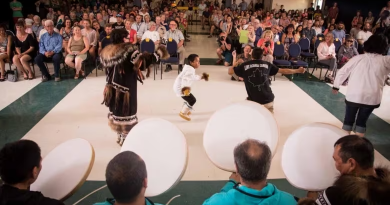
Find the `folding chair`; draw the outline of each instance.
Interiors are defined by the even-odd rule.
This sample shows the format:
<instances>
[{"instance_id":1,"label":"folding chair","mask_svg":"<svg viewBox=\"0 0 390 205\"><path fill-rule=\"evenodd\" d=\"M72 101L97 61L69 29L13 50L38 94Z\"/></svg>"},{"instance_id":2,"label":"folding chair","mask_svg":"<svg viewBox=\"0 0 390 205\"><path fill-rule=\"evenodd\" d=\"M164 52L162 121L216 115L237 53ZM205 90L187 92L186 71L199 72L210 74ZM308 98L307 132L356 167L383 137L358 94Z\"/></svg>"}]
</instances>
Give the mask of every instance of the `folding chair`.
<instances>
[{"instance_id":1,"label":"folding chair","mask_svg":"<svg viewBox=\"0 0 390 205\"><path fill-rule=\"evenodd\" d=\"M273 64L280 68L283 67L291 67L291 63L287 60L282 59L285 57L285 51L284 46L279 40L278 42L274 44L274 50L273 54L275 59L273 60ZM275 80L275 75L274 77L274 82Z\"/></svg>"},{"instance_id":2,"label":"folding chair","mask_svg":"<svg viewBox=\"0 0 390 205\"><path fill-rule=\"evenodd\" d=\"M162 72L162 63L166 63L175 64L179 65L180 54L177 51L177 43L176 41L172 39L170 42L168 39L167 44L167 50L170 55L170 57L169 58L165 60L161 60L161 65L160 63L161 70ZM179 75L180 71L178 68L178 73ZM162 74L161 75L162 77Z\"/></svg>"},{"instance_id":3,"label":"folding chair","mask_svg":"<svg viewBox=\"0 0 390 205\"><path fill-rule=\"evenodd\" d=\"M313 70L311 74L312 76L314 72L318 67L320 70L319 80L321 80L322 70L323 69L327 69L327 72L325 73L325 77L328 72L330 67L327 65L320 62L318 62L318 60L317 49L319 45L322 41L322 40L317 39L317 41L315 43L315 49L314 53L316 57L316 59Z\"/></svg>"},{"instance_id":4,"label":"folding chair","mask_svg":"<svg viewBox=\"0 0 390 205\"><path fill-rule=\"evenodd\" d=\"M290 58L294 58L294 60L290 60L291 66L294 68L304 67L305 68L308 70L308 63L304 61L300 60L301 48L299 44L295 43L289 45L288 51ZM292 75L291 80L292 80L294 75ZM307 74L306 77L308 77Z\"/></svg>"},{"instance_id":5,"label":"folding chair","mask_svg":"<svg viewBox=\"0 0 390 205\"><path fill-rule=\"evenodd\" d=\"M301 48L301 52L300 56L305 60L310 60L310 62L314 61L316 57L314 53L310 53L310 40L308 38L304 37L300 39L298 43Z\"/></svg>"},{"instance_id":6,"label":"folding chair","mask_svg":"<svg viewBox=\"0 0 390 205\"><path fill-rule=\"evenodd\" d=\"M146 51L147 52L153 54L155 51L155 46L154 42L147 38L148 39L144 39L141 43L140 46L140 50L142 53ZM157 66L153 64L154 79L155 81L155 77L157 73ZM162 68L161 70L161 80L162 78Z\"/></svg>"},{"instance_id":7,"label":"folding chair","mask_svg":"<svg viewBox=\"0 0 390 205\"><path fill-rule=\"evenodd\" d=\"M338 54L338 51L340 48L342 44L343 43L339 40L341 39L336 38L333 43L334 43L335 47L336 54L337 52Z\"/></svg>"}]
</instances>

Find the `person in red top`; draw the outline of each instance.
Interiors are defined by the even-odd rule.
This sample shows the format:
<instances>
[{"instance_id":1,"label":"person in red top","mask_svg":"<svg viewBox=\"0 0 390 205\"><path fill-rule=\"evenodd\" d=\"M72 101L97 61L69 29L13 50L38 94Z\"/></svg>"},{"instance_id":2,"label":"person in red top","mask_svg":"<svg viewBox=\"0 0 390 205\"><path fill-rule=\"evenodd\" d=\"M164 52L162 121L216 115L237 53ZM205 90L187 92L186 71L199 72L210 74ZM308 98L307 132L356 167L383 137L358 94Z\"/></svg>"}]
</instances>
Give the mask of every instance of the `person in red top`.
<instances>
[{"instance_id":1,"label":"person in red top","mask_svg":"<svg viewBox=\"0 0 390 205\"><path fill-rule=\"evenodd\" d=\"M329 8L328 21L326 22L330 22L331 19L335 19L336 20L338 16L339 10L337 6L337 2L334 2L333 7Z\"/></svg>"},{"instance_id":2,"label":"person in red top","mask_svg":"<svg viewBox=\"0 0 390 205\"><path fill-rule=\"evenodd\" d=\"M260 40L258 41L257 46L258 47L262 49L263 49L263 55L262 60L271 63L273 62L273 57L274 45L273 36L274 36L271 30L267 30L265 31L264 31Z\"/></svg>"},{"instance_id":3,"label":"person in red top","mask_svg":"<svg viewBox=\"0 0 390 205\"><path fill-rule=\"evenodd\" d=\"M125 28L129 34L128 38L130 43L135 44L137 43L137 31L131 28L132 22L130 21L126 21L125 24Z\"/></svg>"}]
</instances>

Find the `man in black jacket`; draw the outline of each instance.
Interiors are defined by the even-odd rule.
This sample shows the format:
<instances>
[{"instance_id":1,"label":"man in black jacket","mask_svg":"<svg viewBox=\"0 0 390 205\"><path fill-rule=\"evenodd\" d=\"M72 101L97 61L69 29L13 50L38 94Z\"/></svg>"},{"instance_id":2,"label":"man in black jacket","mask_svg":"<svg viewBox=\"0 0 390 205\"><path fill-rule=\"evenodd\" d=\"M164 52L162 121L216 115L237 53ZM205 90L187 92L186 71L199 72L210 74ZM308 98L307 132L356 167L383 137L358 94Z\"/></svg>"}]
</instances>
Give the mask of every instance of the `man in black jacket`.
<instances>
[{"instance_id":1,"label":"man in black jacket","mask_svg":"<svg viewBox=\"0 0 390 205\"><path fill-rule=\"evenodd\" d=\"M11 205L63 205L63 203L57 200L48 198L43 196L42 193L29 190L30 185L34 183L38 176L42 167L41 160L41 152L39 147L35 142L28 140L22 140L6 144L0 151L0 176L4 183L0 188L0 204Z\"/></svg>"}]
</instances>

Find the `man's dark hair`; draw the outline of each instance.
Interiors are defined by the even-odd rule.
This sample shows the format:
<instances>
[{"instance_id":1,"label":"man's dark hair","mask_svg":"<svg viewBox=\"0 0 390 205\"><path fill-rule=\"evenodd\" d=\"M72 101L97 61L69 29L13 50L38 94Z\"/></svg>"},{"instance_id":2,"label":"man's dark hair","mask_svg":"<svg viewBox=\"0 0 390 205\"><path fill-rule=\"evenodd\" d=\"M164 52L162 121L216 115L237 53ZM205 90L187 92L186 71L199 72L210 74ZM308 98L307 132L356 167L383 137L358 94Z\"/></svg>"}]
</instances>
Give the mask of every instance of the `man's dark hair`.
<instances>
[{"instance_id":1,"label":"man's dark hair","mask_svg":"<svg viewBox=\"0 0 390 205\"><path fill-rule=\"evenodd\" d=\"M253 139L249 139L244 142L236 146L234 150L234 158L238 173L244 181L251 182L257 182L261 181L266 180L270 167L271 163L272 155L271 151L267 144Z\"/></svg>"},{"instance_id":2,"label":"man's dark hair","mask_svg":"<svg viewBox=\"0 0 390 205\"><path fill-rule=\"evenodd\" d=\"M13 185L15 184L24 182L33 176L32 175L33 169L36 167L40 167L41 155L41 151L38 145L34 141L28 140L21 140L6 144L0 151L0 176L3 181L7 184Z\"/></svg>"},{"instance_id":3,"label":"man's dark hair","mask_svg":"<svg viewBox=\"0 0 390 205\"><path fill-rule=\"evenodd\" d=\"M194 62L197 57L200 57L196 54L190 54L187 59L188 59L188 61L189 63Z\"/></svg>"},{"instance_id":4,"label":"man's dark hair","mask_svg":"<svg viewBox=\"0 0 390 205\"><path fill-rule=\"evenodd\" d=\"M340 145L339 155L343 162L344 164L348 159L352 158L358 163L361 168L365 170L365 169L372 168L374 164L374 148L372 144L368 139L354 135L347 135L337 140L334 146Z\"/></svg>"},{"instance_id":5,"label":"man's dark hair","mask_svg":"<svg viewBox=\"0 0 390 205\"><path fill-rule=\"evenodd\" d=\"M112 42L114 44L119 44L124 42L124 38L126 38L129 34L127 30L123 29L114 29L111 34Z\"/></svg>"},{"instance_id":6,"label":"man's dark hair","mask_svg":"<svg viewBox=\"0 0 390 205\"><path fill-rule=\"evenodd\" d=\"M388 45L388 40L384 35L380 34L378 34L370 36L368 40L364 42L364 51L368 53L373 53L383 55L381 54L387 53Z\"/></svg>"},{"instance_id":7,"label":"man's dark hair","mask_svg":"<svg viewBox=\"0 0 390 205\"><path fill-rule=\"evenodd\" d=\"M262 49L258 47L257 47L253 49L252 52L252 58L256 60L261 60L263 55L263 49Z\"/></svg>"},{"instance_id":8,"label":"man's dark hair","mask_svg":"<svg viewBox=\"0 0 390 205\"><path fill-rule=\"evenodd\" d=\"M140 193L144 185L144 181L147 177L146 166L144 162L136 153L129 151L125 151L117 155L111 160L107 166L106 173L106 180L107 186L113 196L118 203L131 203L135 201L137 197Z\"/></svg>"}]
</instances>

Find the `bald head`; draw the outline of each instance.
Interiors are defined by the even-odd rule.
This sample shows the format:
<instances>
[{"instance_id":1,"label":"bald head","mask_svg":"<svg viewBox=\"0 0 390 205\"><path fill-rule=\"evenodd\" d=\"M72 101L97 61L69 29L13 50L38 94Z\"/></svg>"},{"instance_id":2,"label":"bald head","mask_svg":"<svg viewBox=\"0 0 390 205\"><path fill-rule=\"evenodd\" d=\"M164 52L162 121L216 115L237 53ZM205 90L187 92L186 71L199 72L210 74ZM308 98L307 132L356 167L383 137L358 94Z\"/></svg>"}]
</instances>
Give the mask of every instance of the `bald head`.
<instances>
[{"instance_id":1,"label":"bald head","mask_svg":"<svg viewBox=\"0 0 390 205\"><path fill-rule=\"evenodd\" d=\"M234 156L237 172L241 177L242 180L246 182L257 183L266 180L271 164L272 154L270 149L266 143L262 142L253 139L249 139L236 146L234 150Z\"/></svg>"}]
</instances>

